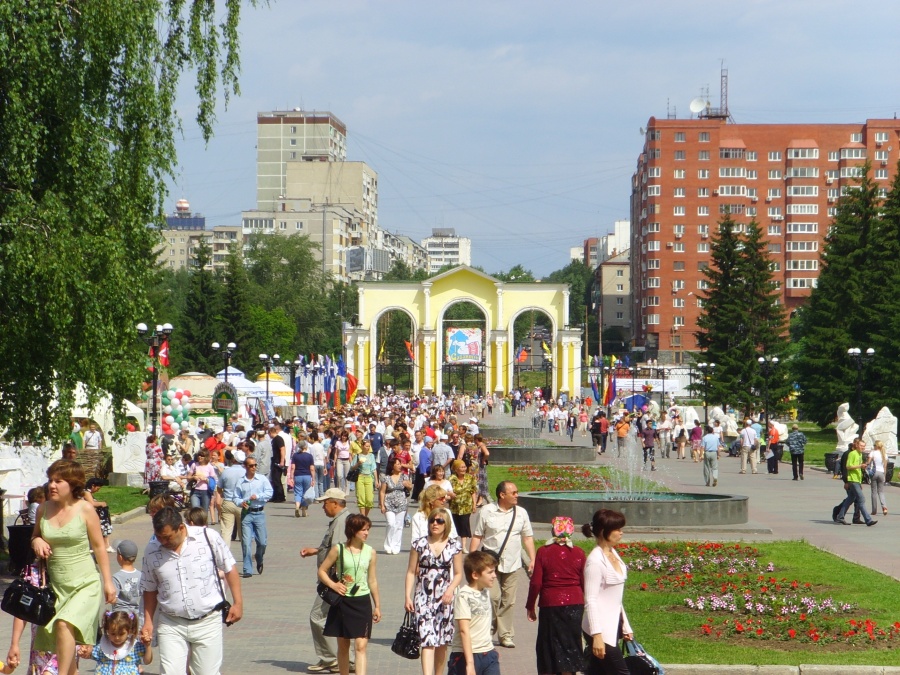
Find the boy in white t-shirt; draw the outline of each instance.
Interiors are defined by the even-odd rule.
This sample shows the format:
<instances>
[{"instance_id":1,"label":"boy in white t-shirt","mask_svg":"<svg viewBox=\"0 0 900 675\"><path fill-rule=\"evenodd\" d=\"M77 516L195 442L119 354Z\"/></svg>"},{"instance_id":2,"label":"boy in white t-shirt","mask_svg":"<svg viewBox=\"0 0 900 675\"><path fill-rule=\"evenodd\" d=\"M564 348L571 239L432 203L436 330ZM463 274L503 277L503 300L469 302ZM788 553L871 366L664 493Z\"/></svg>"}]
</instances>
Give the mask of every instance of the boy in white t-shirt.
<instances>
[{"instance_id":1,"label":"boy in white t-shirt","mask_svg":"<svg viewBox=\"0 0 900 675\"><path fill-rule=\"evenodd\" d=\"M493 645L491 637L492 609L489 590L495 583L497 561L493 556L483 551L476 551L467 555L464 561L464 571L467 583L458 590L454 603L454 620L456 628L451 644L448 662L448 675L500 675L499 656Z\"/></svg>"}]
</instances>

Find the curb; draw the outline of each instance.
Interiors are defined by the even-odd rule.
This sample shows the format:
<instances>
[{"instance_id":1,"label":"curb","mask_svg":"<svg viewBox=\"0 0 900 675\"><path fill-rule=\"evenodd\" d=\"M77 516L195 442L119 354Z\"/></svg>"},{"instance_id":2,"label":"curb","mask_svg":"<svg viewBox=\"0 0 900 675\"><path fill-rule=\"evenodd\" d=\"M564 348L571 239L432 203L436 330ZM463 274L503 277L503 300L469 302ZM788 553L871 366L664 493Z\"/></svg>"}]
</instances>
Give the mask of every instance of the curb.
<instances>
[{"instance_id":1,"label":"curb","mask_svg":"<svg viewBox=\"0 0 900 675\"><path fill-rule=\"evenodd\" d=\"M798 666L778 665L721 665L699 664L669 664L664 666L666 675L827 675L900 675L900 667L886 666L842 665L802 664Z\"/></svg>"},{"instance_id":2,"label":"curb","mask_svg":"<svg viewBox=\"0 0 900 675\"><path fill-rule=\"evenodd\" d=\"M110 520L114 524L122 524L131 520L141 515L146 515L146 506L138 507L126 512L112 516Z\"/></svg>"},{"instance_id":3,"label":"curb","mask_svg":"<svg viewBox=\"0 0 900 675\"><path fill-rule=\"evenodd\" d=\"M744 528L738 527L707 527L702 525L692 526L675 526L671 527L651 526L629 526L627 528L628 533L652 534L661 533L702 534L700 533L734 534L772 535L773 531L769 528L759 527L748 527Z\"/></svg>"}]
</instances>

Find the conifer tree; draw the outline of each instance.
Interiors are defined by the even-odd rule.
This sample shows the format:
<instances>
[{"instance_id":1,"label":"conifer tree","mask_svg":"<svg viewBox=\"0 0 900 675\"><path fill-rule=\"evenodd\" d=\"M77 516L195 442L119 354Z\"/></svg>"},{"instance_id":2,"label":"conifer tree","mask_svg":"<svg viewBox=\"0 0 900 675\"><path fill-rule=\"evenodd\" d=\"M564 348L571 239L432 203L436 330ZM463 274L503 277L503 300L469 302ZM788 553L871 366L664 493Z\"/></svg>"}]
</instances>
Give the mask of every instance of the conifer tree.
<instances>
[{"instance_id":1,"label":"conifer tree","mask_svg":"<svg viewBox=\"0 0 900 675\"><path fill-rule=\"evenodd\" d=\"M222 369L221 355L213 351L211 343L222 341L221 284L209 267L211 262L212 252L205 240L201 238L199 245L195 247L190 279L190 285L185 302L185 311L181 318L177 336L173 338L173 349L180 350L186 369L204 373L215 373Z\"/></svg>"},{"instance_id":2,"label":"conifer tree","mask_svg":"<svg viewBox=\"0 0 900 675\"><path fill-rule=\"evenodd\" d=\"M236 368L245 372L258 365L258 351L253 340L253 328L251 324L249 292L249 279L238 246L233 246L226 257L226 265L222 281L222 333L217 340L223 345L233 341L238 347L232 358L232 362ZM224 360L220 366L224 367Z\"/></svg>"}]
</instances>

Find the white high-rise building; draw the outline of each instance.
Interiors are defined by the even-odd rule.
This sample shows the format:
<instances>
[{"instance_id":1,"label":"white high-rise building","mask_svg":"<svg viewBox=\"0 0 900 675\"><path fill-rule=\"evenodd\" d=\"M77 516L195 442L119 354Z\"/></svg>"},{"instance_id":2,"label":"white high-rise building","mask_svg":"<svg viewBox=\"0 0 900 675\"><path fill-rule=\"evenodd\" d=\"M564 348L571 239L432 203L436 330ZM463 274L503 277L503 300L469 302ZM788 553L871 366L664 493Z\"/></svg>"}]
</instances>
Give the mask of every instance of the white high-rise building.
<instances>
[{"instance_id":1,"label":"white high-rise building","mask_svg":"<svg viewBox=\"0 0 900 675\"><path fill-rule=\"evenodd\" d=\"M434 273L447 265L471 265L471 239L457 236L454 228L433 228L431 237L423 239L421 243L428 253L429 265L429 273Z\"/></svg>"}]
</instances>

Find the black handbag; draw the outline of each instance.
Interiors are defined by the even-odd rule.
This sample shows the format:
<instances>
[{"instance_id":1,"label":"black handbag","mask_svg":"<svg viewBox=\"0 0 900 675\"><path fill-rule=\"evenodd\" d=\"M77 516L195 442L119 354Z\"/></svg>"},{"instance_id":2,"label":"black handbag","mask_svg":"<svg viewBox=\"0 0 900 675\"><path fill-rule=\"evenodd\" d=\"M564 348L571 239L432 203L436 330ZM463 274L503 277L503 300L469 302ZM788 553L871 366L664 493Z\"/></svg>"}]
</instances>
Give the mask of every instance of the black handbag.
<instances>
[{"instance_id":1,"label":"black handbag","mask_svg":"<svg viewBox=\"0 0 900 675\"><path fill-rule=\"evenodd\" d=\"M420 638L414 620L412 613L406 612L404 620L392 644L391 649L394 653L402 657L412 660L417 660L420 655Z\"/></svg>"},{"instance_id":2,"label":"black handbag","mask_svg":"<svg viewBox=\"0 0 900 675\"><path fill-rule=\"evenodd\" d=\"M346 476L346 480L349 482L356 483L360 475L360 466L358 462L349 469Z\"/></svg>"},{"instance_id":3,"label":"black handbag","mask_svg":"<svg viewBox=\"0 0 900 675\"><path fill-rule=\"evenodd\" d=\"M317 594L327 604L331 606L338 606L344 597L339 593L324 583L319 581L316 588ZM336 582L341 582L343 575L343 544L339 544L339 552L337 566L339 565L339 573L330 575L332 580Z\"/></svg>"},{"instance_id":4,"label":"black handbag","mask_svg":"<svg viewBox=\"0 0 900 675\"><path fill-rule=\"evenodd\" d=\"M625 662L631 675L665 675L665 671L656 659L646 652L641 644L631 640L623 640L622 652Z\"/></svg>"},{"instance_id":5,"label":"black handbag","mask_svg":"<svg viewBox=\"0 0 900 675\"><path fill-rule=\"evenodd\" d=\"M6 590L0 603L0 609L24 621L41 626L46 626L56 614L56 594L46 583L46 565L42 560L39 565L40 571L40 586L35 586L24 578L20 577L15 579Z\"/></svg>"}]
</instances>

